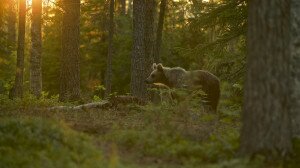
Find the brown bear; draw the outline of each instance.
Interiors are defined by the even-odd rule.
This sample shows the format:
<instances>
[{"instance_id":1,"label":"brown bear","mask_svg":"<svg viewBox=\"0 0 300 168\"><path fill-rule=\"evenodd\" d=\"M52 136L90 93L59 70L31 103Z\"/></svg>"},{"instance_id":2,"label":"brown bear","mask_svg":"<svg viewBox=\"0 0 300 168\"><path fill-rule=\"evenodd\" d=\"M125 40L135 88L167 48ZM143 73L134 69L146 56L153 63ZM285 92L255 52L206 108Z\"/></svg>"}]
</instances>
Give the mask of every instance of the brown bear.
<instances>
[{"instance_id":1,"label":"brown bear","mask_svg":"<svg viewBox=\"0 0 300 168\"><path fill-rule=\"evenodd\" d=\"M201 88L206 95L204 99L207 104L211 107L213 111L217 111L217 108L220 96L220 82L218 78L218 77L207 71L201 70L186 71L186 70L180 67L168 68L170 67L165 67L161 64L158 64L154 63L152 67L153 70L150 75L145 81L146 83L150 84L157 83L161 83L171 88L179 88L196 89L201 87Z\"/></svg>"}]
</instances>

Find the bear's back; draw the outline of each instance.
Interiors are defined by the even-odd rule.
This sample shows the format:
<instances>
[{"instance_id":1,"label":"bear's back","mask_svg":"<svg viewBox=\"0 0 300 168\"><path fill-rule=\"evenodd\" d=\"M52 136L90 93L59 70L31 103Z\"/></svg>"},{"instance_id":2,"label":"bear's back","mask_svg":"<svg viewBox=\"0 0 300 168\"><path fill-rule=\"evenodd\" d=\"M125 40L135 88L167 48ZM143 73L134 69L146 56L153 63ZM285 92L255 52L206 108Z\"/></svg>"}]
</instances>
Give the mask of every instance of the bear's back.
<instances>
[{"instance_id":1,"label":"bear's back","mask_svg":"<svg viewBox=\"0 0 300 168\"><path fill-rule=\"evenodd\" d=\"M213 74L207 71L203 70L195 70L193 71L188 71L188 78L192 80L192 84L195 85L211 85L218 84L220 82L218 78L219 77L217 77Z\"/></svg>"},{"instance_id":2,"label":"bear's back","mask_svg":"<svg viewBox=\"0 0 300 168\"><path fill-rule=\"evenodd\" d=\"M164 72L169 83L169 87L174 88L179 88L184 87L184 84L186 80L187 71L184 69L180 67L175 67L173 68L164 68Z\"/></svg>"},{"instance_id":3,"label":"bear's back","mask_svg":"<svg viewBox=\"0 0 300 168\"><path fill-rule=\"evenodd\" d=\"M187 88L192 90L201 88L206 94L205 98L204 98L212 108L215 111L217 111L218 102L220 97L220 82L218 78L213 74L207 71L203 70L199 70L187 71L182 68L178 67L174 67L176 68L164 68L164 72L169 83L168 83L170 88Z\"/></svg>"}]
</instances>

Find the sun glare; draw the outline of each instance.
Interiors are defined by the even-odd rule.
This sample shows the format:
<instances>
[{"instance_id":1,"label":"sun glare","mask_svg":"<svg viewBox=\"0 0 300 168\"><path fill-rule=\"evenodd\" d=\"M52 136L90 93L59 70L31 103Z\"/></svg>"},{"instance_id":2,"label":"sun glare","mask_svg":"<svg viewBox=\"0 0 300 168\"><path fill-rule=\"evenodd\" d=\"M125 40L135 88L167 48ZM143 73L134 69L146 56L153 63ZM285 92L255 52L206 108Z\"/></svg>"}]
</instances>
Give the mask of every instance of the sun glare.
<instances>
[{"instance_id":1,"label":"sun glare","mask_svg":"<svg viewBox=\"0 0 300 168\"><path fill-rule=\"evenodd\" d=\"M214 0L203 0L203 2L207 2L212 1ZM174 0L175 2L179 2L181 0Z\"/></svg>"},{"instance_id":2,"label":"sun glare","mask_svg":"<svg viewBox=\"0 0 300 168\"><path fill-rule=\"evenodd\" d=\"M53 6L55 4L56 0L40 0L44 3L42 4L48 6ZM34 0L26 0L26 2L27 6L31 6L32 5L32 1Z\"/></svg>"},{"instance_id":3,"label":"sun glare","mask_svg":"<svg viewBox=\"0 0 300 168\"><path fill-rule=\"evenodd\" d=\"M27 1L27 5L32 5L32 0L25 0Z\"/></svg>"},{"instance_id":4,"label":"sun glare","mask_svg":"<svg viewBox=\"0 0 300 168\"><path fill-rule=\"evenodd\" d=\"M56 0L40 0L44 3L48 3L47 2L51 4L51 3L55 3ZM32 1L34 0L26 0L27 5L30 5L28 6L32 5Z\"/></svg>"}]
</instances>

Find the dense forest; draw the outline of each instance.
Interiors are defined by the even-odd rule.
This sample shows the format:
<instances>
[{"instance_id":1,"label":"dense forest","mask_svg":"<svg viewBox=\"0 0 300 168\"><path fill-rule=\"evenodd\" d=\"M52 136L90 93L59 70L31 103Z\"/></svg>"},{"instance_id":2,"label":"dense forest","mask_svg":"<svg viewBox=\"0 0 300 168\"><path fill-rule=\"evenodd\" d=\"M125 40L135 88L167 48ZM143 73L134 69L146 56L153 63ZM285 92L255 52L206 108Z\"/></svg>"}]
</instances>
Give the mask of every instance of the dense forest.
<instances>
[{"instance_id":1,"label":"dense forest","mask_svg":"<svg viewBox=\"0 0 300 168\"><path fill-rule=\"evenodd\" d=\"M300 161L300 1L296 0L0 0L0 167L155 167L234 167L238 168L249 167L299 167Z\"/></svg>"}]
</instances>

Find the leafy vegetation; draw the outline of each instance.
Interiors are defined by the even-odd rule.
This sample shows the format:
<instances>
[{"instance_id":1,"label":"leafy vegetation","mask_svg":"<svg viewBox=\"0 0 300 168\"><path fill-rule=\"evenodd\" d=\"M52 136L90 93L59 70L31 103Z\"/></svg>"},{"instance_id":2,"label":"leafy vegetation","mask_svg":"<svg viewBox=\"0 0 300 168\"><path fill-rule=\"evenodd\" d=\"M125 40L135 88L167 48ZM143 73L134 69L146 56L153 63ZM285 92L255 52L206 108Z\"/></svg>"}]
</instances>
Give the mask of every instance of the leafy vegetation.
<instances>
[{"instance_id":1,"label":"leafy vegetation","mask_svg":"<svg viewBox=\"0 0 300 168\"><path fill-rule=\"evenodd\" d=\"M106 167L101 151L95 149L90 138L80 133L75 132L61 123L49 120L37 119L1 119L0 130L0 167L8 167L12 168L17 167L80 167Z\"/></svg>"},{"instance_id":2,"label":"leafy vegetation","mask_svg":"<svg viewBox=\"0 0 300 168\"><path fill-rule=\"evenodd\" d=\"M151 104L144 106L140 106L133 104L125 105L120 104L112 109L95 109L76 111L51 111L47 110L49 106L59 105L57 97L38 99L27 97L13 101L3 96L0 102L1 118L0 131L2 135L0 139L2 164L9 164L14 160L12 167L16 167L20 164L38 167L42 164L49 163L49 167L71 167L75 165L79 167L184 167L205 167L209 168L238 167L252 168L285 166L297 168L298 162L296 158L286 163L279 161L279 163L267 163L264 157L257 157L253 159L236 157L238 152L240 123L240 108L236 99L236 88L225 83L223 87L229 92L223 92L220 107L219 114L212 114L199 107L198 99L170 104L166 101L159 105ZM19 160L12 159L22 155L27 155ZM296 153L298 158L298 148L295 147ZM295 146L299 145L296 139Z\"/></svg>"}]
</instances>

